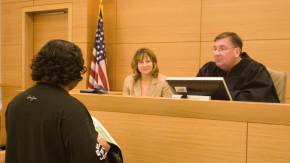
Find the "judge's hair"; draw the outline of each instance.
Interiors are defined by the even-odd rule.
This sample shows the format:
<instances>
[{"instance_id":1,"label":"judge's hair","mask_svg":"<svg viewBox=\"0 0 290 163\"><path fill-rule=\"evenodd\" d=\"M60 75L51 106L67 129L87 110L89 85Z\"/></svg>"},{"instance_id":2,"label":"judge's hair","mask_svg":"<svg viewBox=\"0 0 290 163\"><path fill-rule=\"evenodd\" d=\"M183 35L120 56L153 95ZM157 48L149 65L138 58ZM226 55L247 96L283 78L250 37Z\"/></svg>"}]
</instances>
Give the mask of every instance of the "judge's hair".
<instances>
[{"instance_id":1,"label":"judge's hair","mask_svg":"<svg viewBox=\"0 0 290 163\"><path fill-rule=\"evenodd\" d=\"M31 76L33 81L45 81L50 83L57 84L68 85L70 82L78 80L81 81L84 77L80 76L86 72L86 68L84 65L84 61L82 53L80 48L76 45L70 42L62 40L51 40L43 46L36 56L32 59L32 63L29 67L33 70Z\"/></svg>"},{"instance_id":2,"label":"judge's hair","mask_svg":"<svg viewBox=\"0 0 290 163\"><path fill-rule=\"evenodd\" d=\"M236 33L230 32L224 32L220 34L215 38L214 42L215 41L225 38L229 37L231 42L232 43L234 47L239 47L241 50L242 53L242 49L243 43L241 39Z\"/></svg>"},{"instance_id":3,"label":"judge's hair","mask_svg":"<svg viewBox=\"0 0 290 163\"><path fill-rule=\"evenodd\" d=\"M148 56L152 62L153 63L153 67L151 73L152 77L158 78L159 69L157 64L157 60L156 56L153 51L147 48L142 48L138 50L137 50L133 58L131 63L131 67L133 70L133 75L135 82L139 79L141 78L141 74L139 70L138 69L138 62L144 59L145 56Z\"/></svg>"}]
</instances>

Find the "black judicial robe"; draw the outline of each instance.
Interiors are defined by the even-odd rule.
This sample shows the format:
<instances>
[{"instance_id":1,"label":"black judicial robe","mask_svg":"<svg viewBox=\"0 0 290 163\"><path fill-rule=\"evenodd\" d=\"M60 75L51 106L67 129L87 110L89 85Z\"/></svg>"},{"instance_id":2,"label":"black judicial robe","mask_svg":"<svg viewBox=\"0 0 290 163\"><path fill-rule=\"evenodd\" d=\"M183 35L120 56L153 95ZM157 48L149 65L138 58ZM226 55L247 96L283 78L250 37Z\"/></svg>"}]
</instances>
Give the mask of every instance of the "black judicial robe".
<instances>
[{"instance_id":1,"label":"black judicial robe","mask_svg":"<svg viewBox=\"0 0 290 163\"><path fill-rule=\"evenodd\" d=\"M242 60L230 70L229 74L225 71L216 66L215 62L209 62L204 65L199 71L196 77L223 77L228 87L230 93L234 101L244 101L261 102L265 102L280 103L276 90L271 77L269 73L264 65L250 58L244 51L241 55Z\"/></svg>"}]
</instances>

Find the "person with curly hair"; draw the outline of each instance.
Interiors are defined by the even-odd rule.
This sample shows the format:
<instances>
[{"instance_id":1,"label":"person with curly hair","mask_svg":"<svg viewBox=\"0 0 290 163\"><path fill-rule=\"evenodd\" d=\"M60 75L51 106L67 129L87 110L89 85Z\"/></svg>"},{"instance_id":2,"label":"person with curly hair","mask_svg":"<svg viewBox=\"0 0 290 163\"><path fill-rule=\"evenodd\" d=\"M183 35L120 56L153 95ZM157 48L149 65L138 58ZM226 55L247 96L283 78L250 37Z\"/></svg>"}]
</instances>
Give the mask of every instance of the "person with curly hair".
<instances>
[{"instance_id":1,"label":"person with curly hair","mask_svg":"<svg viewBox=\"0 0 290 163\"><path fill-rule=\"evenodd\" d=\"M83 56L80 48L76 45L70 42L62 40L52 40L43 46L36 56L32 60L31 68L32 72L31 76L33 80L38 82L35 85L14 97L9 104L5 113L6 121L7 141L5 162L22 163L62 163L66 162L73 163L89 162L100 163L107 162L107 153L111 146L104 141L95 130L91 116L85 106L79 101L70 95L69 91L73 89L82 79L82 75L86 72Z\"/></svg>"},{"instance_id":2,"label":"person with curly hair","mask_svg":"<svg viewBox=\"0 0 290 163\"><path fill-rule=\"evenodd\" d=\"M125 79L123 91L123 95L138 96L164 97L170 97L173 95L172 94L166 80L167 77L159 73L159 69L157 64L157 60L156 56L153 51L147 48L142 48L138 50L137 50L135 54L131 63L131 65L134 74L129 76Z\"/></svg>"}]
</instances>

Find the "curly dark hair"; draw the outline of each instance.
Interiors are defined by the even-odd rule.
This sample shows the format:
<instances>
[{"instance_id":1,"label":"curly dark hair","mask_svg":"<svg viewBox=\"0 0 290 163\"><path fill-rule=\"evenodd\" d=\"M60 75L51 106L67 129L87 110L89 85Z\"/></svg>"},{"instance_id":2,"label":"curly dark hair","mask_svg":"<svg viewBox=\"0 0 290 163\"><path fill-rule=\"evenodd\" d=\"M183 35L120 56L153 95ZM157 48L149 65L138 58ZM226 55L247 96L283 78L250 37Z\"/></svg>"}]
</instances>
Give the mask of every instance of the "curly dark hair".
<instances>
[{"instance_id":1,"label":"curly dark hair","mask_svg":"<svg viewBox=\"0 0 290 163\"><path fill-rule=\"evenodd\" d=\"M63 40L52 40L43 46L36 56L32 59L32 63L30 67L32 70L32 75L31 73L32 80L37 81L45 81L50 83L57 84L67 85L71 82L77 80L81 81L83 78L81 75L85 73L87 69L84 65L84 61L82 53L80 48L76 45L70 42Z\"/></svg>"}]
</instances>

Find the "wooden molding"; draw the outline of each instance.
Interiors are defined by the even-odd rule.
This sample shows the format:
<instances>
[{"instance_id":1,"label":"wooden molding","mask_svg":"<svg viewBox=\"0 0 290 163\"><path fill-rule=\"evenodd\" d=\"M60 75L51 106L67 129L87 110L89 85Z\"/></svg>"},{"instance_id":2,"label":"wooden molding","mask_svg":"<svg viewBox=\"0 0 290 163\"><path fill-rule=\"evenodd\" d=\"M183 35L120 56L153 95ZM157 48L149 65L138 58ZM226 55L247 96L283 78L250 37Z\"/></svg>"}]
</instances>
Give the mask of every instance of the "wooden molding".
<instances>
[{"instance_id":1,"label":"wooden molding","mask_svg":"<svg viewBox=\"0 0 290 163\"><path fill-rule=\"evenodd\" d=\"M22 8L22 89L24 90L32 86L33 82L27 74L31 74L31 70L28 67L30 62L33 57L33 13L39 12L65 10L67 10L68 14L68 41L72 41L72 3L64 3L62 4L47 5L39 6L26 7Z\"/></svg>"}]
</instances>

